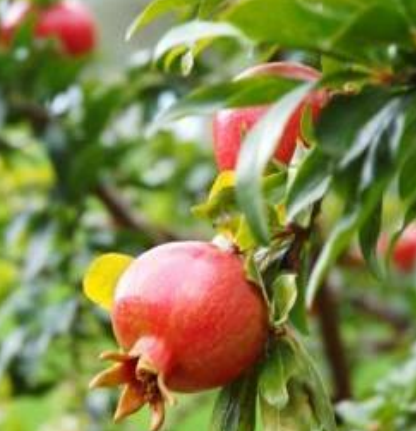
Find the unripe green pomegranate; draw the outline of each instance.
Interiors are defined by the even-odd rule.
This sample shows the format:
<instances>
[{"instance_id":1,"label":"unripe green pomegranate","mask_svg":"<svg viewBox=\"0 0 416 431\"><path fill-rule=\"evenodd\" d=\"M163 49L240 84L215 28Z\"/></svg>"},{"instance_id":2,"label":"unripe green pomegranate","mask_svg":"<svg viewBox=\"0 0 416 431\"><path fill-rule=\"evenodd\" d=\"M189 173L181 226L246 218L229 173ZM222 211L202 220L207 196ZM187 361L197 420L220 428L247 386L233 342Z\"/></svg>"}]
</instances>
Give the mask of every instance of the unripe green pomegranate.
<instances>
[{"instance_id":1,"label":"unripe green pomegranate","mask_svg":"<svg viewBox=\"0 0 416 431\"><path fill-rule=\"evenodd\" d=\"M221 171L235 169L240 149L245 136L251 129L269 110L270 106L261 105L261 106L227 109L218 112L214 118L213 125L214 149L215 156L218 167ZM286 126L283 136L276 144L275 160L287 165L293 157L298 139L302 140L301 127L301 121L304 110L308 105L311 109L312 117L316 121L322 108L327 101L328 96L326 91L320 90L310 94L293 114ZM312 68L298 63L288 62L277 62L259 65L244 72L238 79L264 75L275 75L290 79L306 81L317 81L320 77L320 73Z\"/></svg>"},{"instance_id":2,"label":"unripe green pomegranate","mask_svg":"<svg viewBox=\"0 0 416 431\"><path fill-rule=\"evenodd\" d=\"M262 353L268 333L268 318L266 307L257 287L246 280L242 259L232 251L226 251L210 243L198 242L175 242L156 247L134 260L120 277L116 287L111 313L112 326L122 352L104 354L103 358L115 361L116 365L97 376L92 383L93 387L100 386L125 385L115 417L118 420L132 413L148 402L152 410L152 430L156 430L162 425L164 414L164 403L172 399L169 391L194 392L222 386L232 381L253 365Z\"/></svg>"}]
</instances>

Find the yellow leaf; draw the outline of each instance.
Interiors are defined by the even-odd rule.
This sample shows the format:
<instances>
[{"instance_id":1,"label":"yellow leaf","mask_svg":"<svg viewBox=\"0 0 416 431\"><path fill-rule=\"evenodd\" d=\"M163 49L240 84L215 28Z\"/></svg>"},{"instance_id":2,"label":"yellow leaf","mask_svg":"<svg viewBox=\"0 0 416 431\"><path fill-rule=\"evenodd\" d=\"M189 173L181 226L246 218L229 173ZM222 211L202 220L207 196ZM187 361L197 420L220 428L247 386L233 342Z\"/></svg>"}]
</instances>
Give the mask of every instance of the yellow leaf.
<instances>
[{"instance_id":1,"label":"yellow leaf","mask_svg":"<svg viewBox=\"0 0 416 431\"><path fill-rule=\"evenodd\" d=\"M85 295L92 301L106 309L110 309L113 302L114 291L118 281L121 276L134 259L131 257L126 255L114 253L110 253L102 256L93 261L93 262L88 269L83 281L83 287Z\"/></svg>"},{"instance_id":2,"label":"yellow leaf","mask_svg":"<svg viewBox=\"0 0 416 431\"><path fill-rule=\"evenodd\" d=\"M234 187L236 182L235 173L234 171L228 170L229 171L224 171L218 175L210 191L209 196L209 200L210 200L216 195L224 189Z\"/></svg>"},{"instance_id":3,"label":"yellow leaf","mask_svg":"<svg viewBox=\"0 0 416 431\"><path fill-rule=\"evenodd\" d=\"M278 204L276 208L277 219L280 224L284 225L286 222L287 215L286 206L282 204Z\"/></svg>"},{"instance_id":4,"label":"yellow leaf","mask_svg":"<svg viewBox=\"0 0 416 431\"><path fill-rule=\"evenodd\" d=\"M239 224L238 229L235 234L235 241L238 245L240 251L244 252L255 246L255 241L253 238L252 233L245 217L240 217L240 221Z\"/></svg>"}]
</instances>

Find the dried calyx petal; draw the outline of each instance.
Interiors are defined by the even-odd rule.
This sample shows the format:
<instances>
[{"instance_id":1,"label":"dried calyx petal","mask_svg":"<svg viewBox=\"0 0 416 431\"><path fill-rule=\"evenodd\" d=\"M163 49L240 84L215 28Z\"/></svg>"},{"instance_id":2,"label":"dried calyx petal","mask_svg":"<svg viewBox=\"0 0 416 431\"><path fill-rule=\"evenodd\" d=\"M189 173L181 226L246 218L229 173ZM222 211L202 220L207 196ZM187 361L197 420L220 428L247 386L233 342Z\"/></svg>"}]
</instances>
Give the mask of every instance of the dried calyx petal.
<instances>
[{"instance_id":1,"label":"dried calyx petal","mask_svg":"<svg viewBox=\"0 0 416 431\"><path fill-rule=\"evenodd\" d=\"M150 431L156 431L160 429L163 424L165 415L165 402L171 405L174 403L174 398L165 384L162 376L154 366L142 357L138 356L133 351L128 354L123 352L105 352L100 355L100 360L109 360L116 363L96 376L90 381L90 388L108 387L124 385L114 417L114 421L118 422L141 409L144 405L149 404L151 411L151 418Z\"/></svg>"}]
</instances>

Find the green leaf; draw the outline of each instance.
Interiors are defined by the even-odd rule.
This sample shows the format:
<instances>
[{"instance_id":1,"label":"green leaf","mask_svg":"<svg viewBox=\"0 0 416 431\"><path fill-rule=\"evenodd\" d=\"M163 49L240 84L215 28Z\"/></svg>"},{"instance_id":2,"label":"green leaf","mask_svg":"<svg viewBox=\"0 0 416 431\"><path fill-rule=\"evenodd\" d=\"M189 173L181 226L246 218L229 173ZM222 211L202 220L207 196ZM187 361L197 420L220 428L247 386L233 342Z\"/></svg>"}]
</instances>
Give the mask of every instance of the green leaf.
<instances>
[{"instance_id":1,"label":"green leaf","mask_svg":"<svg viewBox=\"0 0 416 431\"><path fill-rule=\"evenodd\" d=\"M266 213L264 203L262 197L262 191L261 182L264 170L274 154L276 147L276 142L279 142L285 130L287 123L296 109L311 89L313 87L309 84L301 86L284 97L271 108L268 112L254 127L247 135L242 147L237 166L237 197L239 204L246 216L252 231L256 238L261 242L265 244L269 243L269 231Z\"/></svg>"},{"instance_id":2,"label":"green leaf","mask_svg":"<svg viewBox=\"0 0 416 431\"><path fill-rule=\"evenodd\" d=\"M293 220L299 213L312 205L323 197L328 189L330 183L332 170L332 160L317 147L313 148L300 166L293 181L289 187L286 203L289 220Z\"/></svg>"},{"instance_id":3,"label":"green leaf","mask_svg":"<svg viewBox=\"0 0 416 431\"><path fill-rule=\"evenodd\" d=\"M255 40L273 42L288 48L311 48L325 51L329 49L331 39L345 23L353 11L357 10L357 6L352 2L341 1L337 2L329 1L281 0L247 0L243 2L238 2L228 15L227 19Z\"/></svg>"},{"instance_id":4,"label":"green leaf","mask_svg":"<svg viewBox=\"0 0 416 431\"><path fill-rule=\"evenodd\" d=\"M220 8L221 6L227 2L227 0L200 0L199 8L198 13L198 17L201 19L207 18Z\"/></svg>"},{"instance_id":5,"label":"green leaf","mask_svg":"<svg viewBox=\"0 0 416 431\"><path fill-rule=\"evenodd\" d=\"M133 35L138 31L143 28L162 15L175 10L182 7L188 7L191 5L197 4L200 0L152 0L145 8L137 17L129 27L126 33L126 40L130 40Z\"/></svg>"},{"instance_id":6,"label":"green leaf","mask_svg":"<svg viewBox=\"0 0 416 431\"><path fill-rule=\"evenodd\" d=\"M334 229L326 241L324 246L313 269L307 286L306 297L306 303L308 308L312 306L316 294L326 275L328 270L333 264L341 252L349 243L357 228L360 215L360 208L356 206L344 214L342 218L338 221Z\"/></svg>"},{"instance_id":7,"label":"green leaf","mask_svg":"<svg viewBox=\"0 0 416 431\"><path fill-rule=\"evenodd\" d=\"M383 65L383 62L389 61L391 54L388 50L388 46L397 45L410 50L413 44L409 27L404 16L392 7L386 4L372 4L370 3L355 15L347 24L342 31L337 34L331 43L339 50L343 52L352 53L358 58L365 59L375 64ZM376 21L378 25L371 25ZM384 47L384 49L374 49L379 48Z\"/></svg>"},{"instance_id":8,"label":"green leaf","mask_svg":"<svg viewBox=\"0 0 416 431\"><path fill-rule=\"evenodd\" d=\"M226 37L235 39L244 45L248 45L251 43L244 34L235 27L230 24L224 23L217 23L201 21L193 21L173 28L167 32L157 45L155 49L155 59L158 60L173 49L180 47L191 48L198 42Z\"/></svg>"},{"instance_id":9,"label":"green leaf","mask_svg":"<svg viewBox=\"0 0 416 431\"><path fill-rule=\"evenodd\" d=\"M330 54L335 57L356 60L366 63L382 66L398 59L391 50L391 46L404 48L408 50L412 49L412 41L408 24L401 11L384 2L369 3L352 0L248 0L238 3L231 9L226 18L252 38L260 42L270 42L279 44L285 48L304 49ZM374 26L374 21L381 25Z\"/></svg>"},{"instance_id":10,"label":"green leaf","mask_svg":"<svg viewBox=\"0 0 416 431\"><path fill-rule=\"evenodd\" d=\"M310 270L312 263L312 259L311 244L309 243L304 246L300 256L300 268L297 279L297 299L291 313L290 318L291 322L297 330L304 334L308 334L309 327L308 329L309 317L307 313L306 300L306 288L309 280Z\"/></svg>"},{"instance_id":11,"label":"green leaf","mask_svg":"<svg viewBox=\"0 0 416 431\"><path fill-rule=\"evenodd\" d=\"M312 359L305 349L301 341L290 331L275 341L260 374L259 385L260 402L263 424L265 431L308 431L315 430L336 431L335 419L331 402Z\"/></svg>"},{"instance_id":12,"label":"green leaf","mask_svg":"<svg viewBox=\"0 0 416 431\"><path fill-rule=\"evenodd\" d=\"M213 415L210 426L210 431L254 431L255 427L255 417L257 386L257 372L253 370L248 374L244 375L221 390L214 407Z\"/></svg>"},{"instance_id":13,"label":"green leaf","mask_svg":"<svg viewBox=\"0 0 416 431\"><path fill-rule=\"evenodd\" d=\"M314 361L305 348L299 338L293 338L292 336L291 341L296 357L299 362L299 366L303 368L302 377L307 385L310 399L314 412L319 424L326 431L336 431L337 429L332 405L327 391Z\"/></svg>"},{"instance_id":14,"label":"green leaf","mask_svg":"<svg viewBox=\"0 0 416 431\"><path fill-rule=\"evenodd\" d=\"M374 103L380 110L375 112L370 102L373 89L366 92L365 98L361 97L349 103L341 100L336 104L334 109L344 106L337 114L329 113L318 126L318 133L320 128L319 148L331 156L334 162L332 187L342 197L347 209L332 231L321 252L313 269L307 288L307 305L311 306L315 295L327 272L350 241L353 235L366 223L372 223L369 219L381 203L382 195L395 173L395 164L404 131L404 117L403 112L410 100L406 97L393 97L383 105L386 95L376 92ZM348 124L348 116L352 106L356 108L351 117L352 124ZM357 126L357 130L345 132L342 126L342 122L347 129ZM358 99L363 101L361 108L355 104ZM363 113L363 118L358 121L357 112ZM333 114L335 122L331 123L329 119ZM376 246L373 239L372 248Z\"/></svg>"},{"instance_id":15,"label":"green leaf","mask_svg":"<svg viewBox=\"0 0 416 431\"><path fill-rule=\"evenodd\" d=\"M371 143L374 136L379 133L380 127L385 127L397 111L397 102L393 101L391 106L386 104L392 99L392 95L384 89L373 88L369 87L356 96L344 95L333 98L330 104L322 112L316 128L316 136L320 147L325 154L340 162L342 166L346 166L358 158Z\"/></svg>"},{"instance_id":16,"label":"green leaf","mask_svg":"<svg viewBox=\"0 0 416 431\"><path fill-rule=\"evenodd\" d=\"M272 103L283 95L292 90L299 84L299 81L291 80L285 78L274 76L260 76L256 77L238 80L233 82L216 84L198 89L177 102L157 117L154 123L151 127L152 132L169 122L190 115L201 115L212 114L223 108L227 108L258 105Z\"/></svg>"},{"instance_id":17,"label":"green leaf","mask_svg":"<svg viewBox=\"0 0 416 431\"><path fill-rule=\"evenodd\" d=\"M289 316L289 314L295 303L297 298L296 274L281 274L275 281L272 286L273 296L273 302L275 325L277 326L282 324L286 322Z\"/></svg>"},{"instance_id":18,"label":"green leaf","mask_svg":"<svg viewBox=\"0 0 416 431\"><path fill-rule=\"evenodd\" d=\"M282 431L281 423L282 425L281 413L280 409L274 406L269 403L262 397L260 397L260 404L261 414L263 426L264 431Z\"/></svg>"},{"instance_id":19,"label":"green leaf","mask_svg":"<svg viewBox=\"0 0 416 431\"><path fill-rule=\"evenodd\" d=\"M370 269L375 276L380 279L382 276L382 271L380 267L377 255L377 246L381 228L382 218L382 202L380 202L373 214L373 216L368 218L361 228L359 234L360 248L361 246L362 253Z\"/></svg>"},{"instance_id":20,"label":"green leaf","mask_svg":"<svg viewBox=\"0 0 416 431\"><path fill-rule=\"evenodd\" d=\"M412 28L413 32L416 27L416 2L412 0L411 1L407 0L393 0L396 4L397 5L401 7L404 17L408 20L409 24Z\"/></svg>"},{"instance_id":21,"label":"green leaf","mask_svg":"<svg viewBox=\"0 0 416 431\"><path fill-rule=\"evenodd\" d=\"M268 356L262 366L259 379L259 392L262 398L270 405L280 410L286 407L289 401L289 394L287 389L287 385L292 376L297 372L297 360L291 345L283 339L275 342L272 346Z\"/></svg>"},{"instance_id":22,"label":"green leaf","mask_svg":"<svg viewBox=\"0 0 416 431\"><path fill-rule=\"evenodd\" d=\"M24 347L26 341L27 335L27 329L18 327L14 331L3 338L1 347L0 352L0 377L2 377L10 364L21 352Z\"/></svg>"},{"instance_id":23,"label":"green leaf","mask_svg":"<svg viewBox=\"0 0 416 431\"><path fill-rule=\"evenodd\" d=\"M397 243L406 229L416 218L416 202L412 202L408 204L408 205L405 211L402 222L400 227L395 231L390 240L386 254L385 263L386 261L386 267L389 268L392 261L393 254Z\"/></svg>"},{"instance_id":24,"label":"green leaf","mask_svg":"<svg viewBox=\"0 0 416 431\"><path fill-rule=\"evenodd\" d=\"M402 200L411 200L416 199L416 186L415 188L416 180L416 168L415 170L416 162L416 148L409 156L405 161L403 166L400 172L399 179L399 194ZM413 144L413 141L408 143Z\"/></svg>"},{"instance_id":25,"label":"green leaf","mask_svg":"<svg viewBox=\"0 0 416 431\"><path fill-rule=\"evenodd\" d=\"M244 265L245 274L248 280L252 281L255 284L260 288L261 292L266 303L268 309L270 309L270 302L269 297L265 283L261 272L256 261L255 257L253 253L248 253L245 258Z\"/></svg>"}]
</instances>

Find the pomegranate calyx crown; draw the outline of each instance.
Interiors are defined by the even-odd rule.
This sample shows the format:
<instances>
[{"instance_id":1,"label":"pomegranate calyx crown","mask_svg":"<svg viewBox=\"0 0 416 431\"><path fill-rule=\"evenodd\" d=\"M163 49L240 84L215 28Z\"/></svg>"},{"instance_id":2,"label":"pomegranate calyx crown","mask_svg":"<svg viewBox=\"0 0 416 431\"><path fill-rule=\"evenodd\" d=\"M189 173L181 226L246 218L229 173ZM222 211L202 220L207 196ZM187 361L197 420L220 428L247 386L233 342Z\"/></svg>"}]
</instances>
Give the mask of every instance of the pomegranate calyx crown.
<instances>
[{"instance_id":1,"label":"pomegranate calyx crown","mask_svg":"<svg viewBox=\"0 0 416 431\"><path fill-rule=\"evenodd\" d=\"M104 352L98 357L102 360L108 360L114 362L114 364L94 377L90 383L90 388L109 387L124 385L114 416L114 421L118 422L141 409L144 405L149 404L151 411L151 421L149 431L158 431L163 424L165 416L165 403L171 405L175 402L174 398L167 387L164 380L164 376L151 361L148 357L139 354L141 343L136 343L134 347L128 352Z\"/></svg>"}]
</instances>

